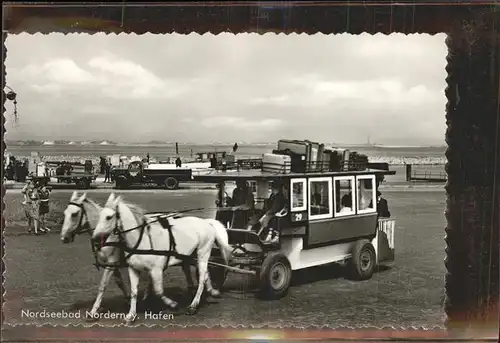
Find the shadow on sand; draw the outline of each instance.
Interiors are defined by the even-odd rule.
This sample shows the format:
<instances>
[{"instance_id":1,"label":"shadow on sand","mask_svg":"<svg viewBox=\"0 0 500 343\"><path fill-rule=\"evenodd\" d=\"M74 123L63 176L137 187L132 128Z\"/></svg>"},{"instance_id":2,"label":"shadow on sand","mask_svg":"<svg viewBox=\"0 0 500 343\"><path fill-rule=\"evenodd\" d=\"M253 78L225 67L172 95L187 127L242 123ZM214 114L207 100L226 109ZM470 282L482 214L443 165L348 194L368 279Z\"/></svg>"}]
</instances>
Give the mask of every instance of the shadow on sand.
<instances>
[{"instance_id":1,"label":"shadow on sand","mask_svg":"<svg viewBox=\"0 0 500 343\"><path fill-rule=\"evenodd\" d=\"M139 290L137 305L137 314L144 314L146 310L156 313L161 311L182 314L192 301L196 290L189 292L187 288L175 287L168 287L164 289L164 294L179 304L178 310L168 309L158 297L150 294L147 299L142 300L143 295L143 291ZM291 287L298 287L302 285L341 278L347 278L345 268L339 264L333 263L321 266L308 268L303 270L295 271L292 275L292 280ZM199 308L200 309L211 304L216 304L226 297L236 294L246 294L258 292L258 282L257 278L245 278L245 280L230 280L221 288L222 296L220 299L214 299L210 297L204 291ZM100 312L127 313L129 309L129 300L122 295L116 295L112 297L106 297L106 293L101 305ZM67 310L74 311L90 311L96 298L88 298L90 299L75 302ZM392 269L388 266L382 265L377 267L375 274L386 273Z\"/></svg>"},{"instance_id":2,"label":"shadow on sand","mask_svg":"<svg viewBox=\"0 0 500 343\"><path fill-rule=\"evenodd\" d=\"M168 287L164 289L164 294L171 299L177 302L179 306L177 310L172 310L165 306L159 298L151 294L143 301L143 292L139 291L137 303L137 314L144 314L146 310L155 313L162 311L165 312L169 312L177 314L183 314L192 301L196 291L190 292L185 288L175 287ZM122 295L117 295L110 297L105 294L101 304L100 312L127 313L129 309L130 304L129 300ZM95 298L91 298L86 300L76 302L67 309L70 311L91 311ZM210 297L204 292L200 304L199 309L214 303L218 303L220 299L214 299Z\"/></svg>"},{"instance_id":3,"label":"shadow on sand","mask_svg":"<svg viewBox=\"0 0 500 343\"><path fill-rule=\"evenodd\" d=\"M350 279L345 267L337 263L333 263L324 265L308 268L292 272L291 287L299 287L303 285L329 280L333 280L341 278ZM223 292L237 294L250 293L258 291L259 286L257 277L243 277L236 280L232 278L228 277L229 280L225 283L221 291ZM384 265L380 265L375 268L374 275L386 273L392 269L390 266Z\"/></svg>"},{"instance_id":4,"label":"shadow on sand","mask_svg":"<svg viewBox=\"0 0 500 343\"><path fill-rule=\"evenodd\" d=\"M308 268L294 272L292 278L292 286L299 286L312 283L323 281L336 279L340 278L351 279L349 276L345 266L336 263L329 264L313 267ZM387 272L392 268L385 265L380 265L375 268L374 275Z\"/></svg>"}]
</instances>

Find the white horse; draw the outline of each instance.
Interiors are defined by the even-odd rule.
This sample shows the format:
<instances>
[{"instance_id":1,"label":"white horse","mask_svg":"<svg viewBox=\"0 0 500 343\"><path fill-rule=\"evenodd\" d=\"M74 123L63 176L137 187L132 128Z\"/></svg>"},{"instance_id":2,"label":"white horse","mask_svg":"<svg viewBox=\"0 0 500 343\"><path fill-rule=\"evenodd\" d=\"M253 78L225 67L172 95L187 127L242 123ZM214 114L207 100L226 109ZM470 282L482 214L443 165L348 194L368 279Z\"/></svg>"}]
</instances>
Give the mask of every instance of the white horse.
<instances>
[{"instance_id":1,"label":"white horse","mask_svg":"<svg viewBox=\"0 0 500 343\"><path fill-rule=\"evenodd\" d=\"M64 221L62 226L60 238L63 243L69 243L73 242L76 235L87 233L91 236L92 232L97 224L102 207L86 196L86 192L82 196L78 196L77 192L73 192L68 206L64 212ZM116 244L120 241L116 235L110 235L105 242L111 244L94 250L96 261L100 266L104 267L104 271L100 283L97 296L92 308L91 312L94 316L99 309L102 302L103 296L113 274L116 283L128 300L129 293L120 270L121 264L121 249ZM188 289L194 289L193 281L189 264L185 263L182 266L188 285ZM111 193L107 201L106 205L112 205L115 199L114 193ZM148 297L148 288L144 293L143 300ZM151 287L151 279L149 284Z\"/></svg>"},{"instance_id":2,"label":"white horse","mask_svg":"<svg viewBox=\"0 0 500 343\"><path fill-rule=\"evenodd\" d=\"M228 263L231 256L231 248L227 243L227 232L222 224L216 220L193 217L167 218L170 226L166 228L156 220L144 216L143 210L136 206L124 202L119 195L111 206L107 206L101 211L99 221L93 234L93 238L106 239L110 234L115 233L125 242L129 274L131 286L130 308L125 321L130 322L136 319L137 292L139 277L139 273L144 270L148 272L152 280L155 293L169 308L176 309L178 304L164 295L163 284L163 272L166 267L181 264L184 258L196 253L198 272L198 286L196 294L186 313L196 314L205 284L211 296L220 296L219 292L212 287L208 271L208 264L212 249L216 241L224 261ZM163 252L165 255L147 254L148 251Z\"/></svg>"}]
</instances>

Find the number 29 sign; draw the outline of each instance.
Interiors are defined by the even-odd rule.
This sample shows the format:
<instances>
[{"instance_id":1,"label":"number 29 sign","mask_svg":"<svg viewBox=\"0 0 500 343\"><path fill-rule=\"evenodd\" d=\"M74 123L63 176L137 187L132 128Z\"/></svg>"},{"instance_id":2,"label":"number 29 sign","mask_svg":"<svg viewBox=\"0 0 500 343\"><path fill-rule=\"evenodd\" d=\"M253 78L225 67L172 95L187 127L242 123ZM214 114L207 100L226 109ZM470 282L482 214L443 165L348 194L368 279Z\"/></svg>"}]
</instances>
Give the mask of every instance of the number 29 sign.
<instances>
[{"instance_id":1,"label":"number 29 sign","mask_svg":"<svg viewBox=\"0 0 500 343\"><path fill-rule=\"evenodd\" d=\"M307 213L303 212L292 213L292 221L294 222L298 222L302 221L307 220Z\"/></svg>"}]
</instances>

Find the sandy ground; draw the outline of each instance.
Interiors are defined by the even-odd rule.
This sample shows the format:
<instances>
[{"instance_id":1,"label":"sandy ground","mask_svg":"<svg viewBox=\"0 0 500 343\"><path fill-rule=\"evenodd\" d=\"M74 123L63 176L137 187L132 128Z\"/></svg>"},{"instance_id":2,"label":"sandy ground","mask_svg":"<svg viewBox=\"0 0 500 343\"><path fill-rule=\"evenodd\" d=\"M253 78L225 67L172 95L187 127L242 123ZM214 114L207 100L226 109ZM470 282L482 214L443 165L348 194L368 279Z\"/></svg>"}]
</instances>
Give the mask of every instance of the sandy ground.
<instances>
[{"instance_id":1,"label":"sandy ground","mask_svg":"<svg viewBox=\"0 0 500 343\"><path fill-rule=\"evenodd\" d=\"M366 326L427 327L442 326L443 312L441 303L443 294L445 266L444 219L445 194L442 188L425 188L425 192L405 188L383 190L397 223L396 242L396 261L389 267L378 272L369 281L357 282L347 280L341 268L331 265L309 269L295 274L293 284L286 298L276 301L258 300L252 291L251 278L230 273L220 300L209 299L195 316L186 316L182 310L166 320L145 319L145 311L167 311L156 302L139 303L139 318L137 322L158 325L172 324L189 325L261 325L305 327L310 325L329 326ZM5 258L6 270L4 317L7 324L47 322L60 323L81 323L95 298L101 273L95 269L87 237L78 237L73 244L61 245L58 235L62 213L71 194L72 190L55 190L52 194L52 232L44 236L28 236L20 205L22 198L18 190L10 190L5 196L7 228L5 232L6 254ZM216 193L212 190L185 190L171 191L132 190L119 192L129 201L141 205L149 211L166 211L172 209L200 207L213 207ZM165 272L165 293L185 306L191 301L186 293L186 282L180 268L174 267ZM127 303L116 285L112 283L105 294L102 312L125 313L128 309ZM81 313L82 319L32 319L22 315L22 310ZM102 204L111 190L92 190L88 196ZM118 319L101 319L100 323L106 325L120 323ZM199 216L213 216L210 211Z\"/></svg>"}]
</instances>

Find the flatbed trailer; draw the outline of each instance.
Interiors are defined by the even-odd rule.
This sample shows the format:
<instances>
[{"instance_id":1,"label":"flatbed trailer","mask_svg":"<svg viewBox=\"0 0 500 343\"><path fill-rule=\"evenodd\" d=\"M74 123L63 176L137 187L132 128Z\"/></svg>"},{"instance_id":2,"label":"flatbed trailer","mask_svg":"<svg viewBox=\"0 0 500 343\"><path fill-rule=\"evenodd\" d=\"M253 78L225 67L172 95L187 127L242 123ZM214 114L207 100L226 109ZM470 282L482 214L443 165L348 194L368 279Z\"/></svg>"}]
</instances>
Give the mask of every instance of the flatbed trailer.
<instances>
[{"instance_id":1,"label":"flatbed trailer","mask_svg":"<svg viewBox=\"0 0 500 343\"><path fill-rule=\"evenodd\" d=\"M31 176L31 179L36 180L44 180L47 184L50 183L52 178L57 179L57 183L76 184L79 189L89 189L92 182L96 180L98 175L96 174L74 174L72 175L68 175L46 176Z\"/></svg>"}]
</instances>

